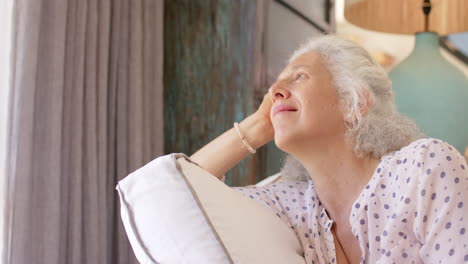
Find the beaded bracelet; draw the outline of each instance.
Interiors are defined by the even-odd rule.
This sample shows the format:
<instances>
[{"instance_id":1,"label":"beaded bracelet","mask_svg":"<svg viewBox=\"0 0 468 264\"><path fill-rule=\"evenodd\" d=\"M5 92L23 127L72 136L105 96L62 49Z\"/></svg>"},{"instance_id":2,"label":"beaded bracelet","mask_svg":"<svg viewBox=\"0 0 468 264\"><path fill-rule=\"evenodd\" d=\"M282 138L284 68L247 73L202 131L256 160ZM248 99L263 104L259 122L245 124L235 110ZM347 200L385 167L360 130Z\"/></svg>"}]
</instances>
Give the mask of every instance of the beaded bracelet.
<instances>
[{"instance_id":1,"label":"beaded bracelet","mask_svg":"<svg viewBox=\"0 0 468 264\"><path fill-rule=\"evenodd\" d=\"M251 147L245 139L241 133L239 128L239 124L236 122L234 122L234 126L237 132L237 133L241 139L243 143L249 151L250 153L255 154L256 152L256 150Z\"/></svg>"}]
</instances>

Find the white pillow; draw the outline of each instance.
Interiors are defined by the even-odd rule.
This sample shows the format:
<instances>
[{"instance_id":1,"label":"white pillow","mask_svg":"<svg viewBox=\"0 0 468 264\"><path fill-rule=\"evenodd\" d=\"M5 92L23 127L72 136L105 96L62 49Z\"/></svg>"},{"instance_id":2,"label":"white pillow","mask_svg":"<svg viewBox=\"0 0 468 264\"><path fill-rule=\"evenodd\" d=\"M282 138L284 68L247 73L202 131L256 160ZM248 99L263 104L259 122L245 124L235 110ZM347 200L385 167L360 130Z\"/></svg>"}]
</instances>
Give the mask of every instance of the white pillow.
<instances>
[{"instance_id":1,"label":"white pillow","mask_svg":"<svg viewBox=\"0 0 468 264\"><path fill-rule=\"evenodd\" d=\"M121 203L121 214L124 226L135 254L140 263L240 263L244 264L279 263L305 263L303 248L292 230L265 206L238 193L194 163L185 154L171 154L157 158L120 181L116 188L119 192Z\"/></svg>"}]
</instances>

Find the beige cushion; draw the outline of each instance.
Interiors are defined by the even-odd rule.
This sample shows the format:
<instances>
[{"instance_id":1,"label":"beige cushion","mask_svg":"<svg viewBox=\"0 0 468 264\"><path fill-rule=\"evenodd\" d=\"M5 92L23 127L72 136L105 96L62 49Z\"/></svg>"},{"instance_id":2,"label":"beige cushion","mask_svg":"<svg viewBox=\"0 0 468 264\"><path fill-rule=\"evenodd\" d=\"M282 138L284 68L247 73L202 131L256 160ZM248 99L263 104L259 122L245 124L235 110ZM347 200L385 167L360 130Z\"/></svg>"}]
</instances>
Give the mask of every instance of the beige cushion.
<instances>
[{"instance_id":1,"label":"beige cushion","mask_svg":"<svg viewBox=\"0 0 468 264\"><path fill-rule=\"evenodd\" d=\"M183 154L170 154L157 159L122 180L117 187L122 201L122 217L126 231L139 262L146 263L160 262L165 263L240 263L244 264L275 263L305 263L302 246L292 230L266 207L259 203L250 199L235 191L191 161ZM170 224L170 219L175 221L178 225ZM171 247L167 246L169 240ZM192 245L188 250L187 245Z\"/></svg>"}]
</instances>

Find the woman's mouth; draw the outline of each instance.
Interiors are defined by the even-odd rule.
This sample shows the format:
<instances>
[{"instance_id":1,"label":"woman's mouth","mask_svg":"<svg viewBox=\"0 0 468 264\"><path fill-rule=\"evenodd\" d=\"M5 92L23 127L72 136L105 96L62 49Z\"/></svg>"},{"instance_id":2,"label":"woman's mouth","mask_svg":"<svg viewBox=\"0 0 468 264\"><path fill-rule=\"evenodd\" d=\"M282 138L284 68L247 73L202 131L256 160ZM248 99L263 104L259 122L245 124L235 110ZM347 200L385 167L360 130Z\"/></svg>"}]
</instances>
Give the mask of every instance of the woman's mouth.
<instances>
[{"instance_id":1,"label":"woman's mouth","mask_svg":"<svg viewBox=\"0 0 468 264\"><path fill-rule=\"evenodd\" d=\"M279 105L274 107L273 110L273 116L282 112L290 112L297 111L297 109L291 106L283 104L281 104Z\"/></svg>"}]
</instances>

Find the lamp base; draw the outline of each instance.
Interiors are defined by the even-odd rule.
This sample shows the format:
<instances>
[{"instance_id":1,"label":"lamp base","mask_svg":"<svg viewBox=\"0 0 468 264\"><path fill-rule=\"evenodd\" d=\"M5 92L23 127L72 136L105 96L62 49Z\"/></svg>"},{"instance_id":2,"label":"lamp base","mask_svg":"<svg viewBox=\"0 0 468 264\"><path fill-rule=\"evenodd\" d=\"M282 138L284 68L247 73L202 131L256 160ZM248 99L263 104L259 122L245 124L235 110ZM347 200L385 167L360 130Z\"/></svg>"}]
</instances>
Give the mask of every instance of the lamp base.
<instances>
[{"instance_id":1,"label":"lamp base","mask_svg":"<svg viewBox=\"0 0 468 264\"><path fill-rule=\"evenodd\" d=\"M456 147L463 154L468 144L468 81L464 74L442 57L439 48L438 41L439 35L434 32L422 32L416 34L415 48L408 58L394 68L389 74L392 81L397 106L399 111L413 119L427 136L441 139Z\"/></svg>"}]
</instances>

